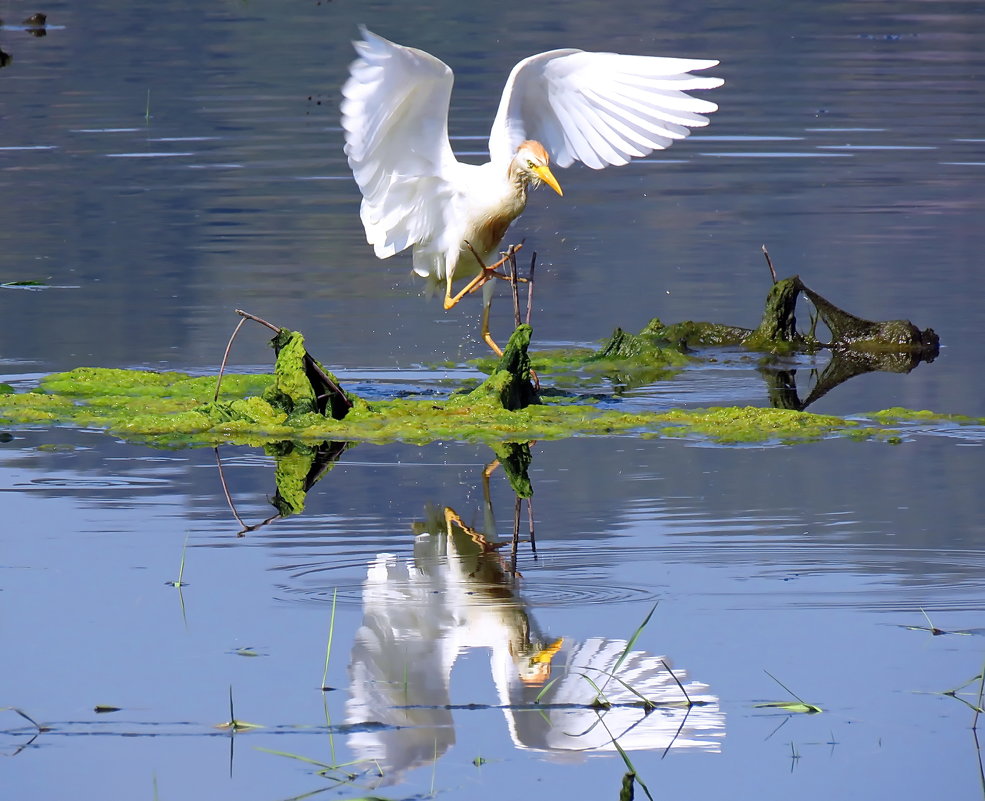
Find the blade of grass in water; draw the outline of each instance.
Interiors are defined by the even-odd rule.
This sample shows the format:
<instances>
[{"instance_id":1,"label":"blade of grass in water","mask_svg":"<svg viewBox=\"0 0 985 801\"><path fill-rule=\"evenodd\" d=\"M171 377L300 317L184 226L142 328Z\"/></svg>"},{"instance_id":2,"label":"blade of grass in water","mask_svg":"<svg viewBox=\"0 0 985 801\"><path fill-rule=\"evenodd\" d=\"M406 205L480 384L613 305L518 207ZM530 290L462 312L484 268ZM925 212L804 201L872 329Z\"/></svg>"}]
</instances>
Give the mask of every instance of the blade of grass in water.
<instances>
[{"instance_id":1,"label":"blade of grass in water","mask_svg":"<svg viewBox=\"0 0 985 801\"><path fill-rule=\"evenodd\" d=\"M321 687L323 691L330 689L327 685L327 676L329 667L334 631L337 596L337 587L333 591L330 625L327 644L322 682Z\"/></svg>"},{"instance_id":2,"label":"blade of grass in water","mask_svg":"<svg viewBox=\"0 0 985 801\"><path fill-rule=\"evenodd\" d=\"M763 671L793 697L799 703L785 702L766 702L754 705L757 708L776 708L783 709L787 711L811 714L819 713L823 711L821 707L806 702L774 676L768 670Z\"/></svg>"},{"instance_id":3,"label":"blade of grass in water","mask_svg":"<svg viewBox=\"0 0 985 801\"><path fill-rule=\"evenodd\" d=\"M642 632L649 622L657 607L660 602L656 602L651 609L642 622L637 628L627 643L621 655L620 655L612 669L611 674L617 674L619 669L631 651ZM599 691L599 696L601 696L609 680L608 678Z\"/></svg>"}]
</instances>

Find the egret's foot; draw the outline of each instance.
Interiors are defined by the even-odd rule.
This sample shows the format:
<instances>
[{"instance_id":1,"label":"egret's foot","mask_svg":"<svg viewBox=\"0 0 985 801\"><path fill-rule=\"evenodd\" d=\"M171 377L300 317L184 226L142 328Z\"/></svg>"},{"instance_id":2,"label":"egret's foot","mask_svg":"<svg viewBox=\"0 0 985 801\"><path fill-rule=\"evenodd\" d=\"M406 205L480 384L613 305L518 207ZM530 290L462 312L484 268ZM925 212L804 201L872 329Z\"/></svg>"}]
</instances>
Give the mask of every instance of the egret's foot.
<instances>
[{"instance_id":1,"label":"egret's foot","mask_svg":"<svg viewBox=\"0 0 985 801\"><path fill-rule=\"evenodd\" d=\"M480 547L482 553L493 553L497 550L505 546L506 543L497 543L489 542L485 535L481 532L472 527L468 526L454 510L449 507L445 507L444 511L447 535L452 537L452 525L459 527L474 543Z\"/></svg>"},{"instance_id":2,"label":"egret's foot","mask_svg":"<svg viewBox=\"0 0 985 801\"><path fill-rule=\"evenodd\" d=\"M445 297L443 303L445 310L452 308L465 296L474 292L491 280L495 278L512 282L513 276L496 271L511 259L523 244L511 245L496 263L490 266L486 266L481 257L469 242L465 241L465 245L472 253L481 268L480 273L455 295L451 295L451 281L447 283ZM520 283L528 282L527 278L517 277L516 281Z\"/></svg>"}]
</instances>

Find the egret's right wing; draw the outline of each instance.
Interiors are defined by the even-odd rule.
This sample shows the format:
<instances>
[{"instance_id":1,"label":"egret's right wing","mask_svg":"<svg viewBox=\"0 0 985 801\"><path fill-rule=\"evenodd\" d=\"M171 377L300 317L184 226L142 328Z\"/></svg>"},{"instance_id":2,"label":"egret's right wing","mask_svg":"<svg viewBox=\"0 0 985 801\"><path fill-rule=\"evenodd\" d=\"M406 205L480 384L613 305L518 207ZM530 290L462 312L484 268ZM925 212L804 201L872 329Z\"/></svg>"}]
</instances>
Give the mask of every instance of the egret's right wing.
<instances>
[{"instance_id":1,"label":"egret's right wing","mask_svg":"<svg viewBox=\"0 0 985 801\"><path fill-rule=\"evenodd\" d=\"M345 134L345 154L364 198L360 212L369 242L379 258L386 258L414 244L428 241L443 229L444 215L453 194L446 177L456 163L448 139L447 124L453 72L445 63L423 51L395 44L361 27L362 41L353 42L359 57L350 67L350 76L343 87L342 124Z\"/></svg>"},{"instance_id":2,"label":"egret's right wing","mask_svg":"<svg viewBox=\"0 0 985 801\"><path fill-rule=\"evenodd\" d=\"M511 159L521 142L529 138L541 142L558 165L565 168L577 160L594 169L627 163L631 158L644 156L687 136L691 128L709 124L705 115L718 109L715 103L688 95L689 90L719 87L723 79L691 75L690 71L713 67L718 61L627 55L566 49L546 52L525 59L512 68L488 141L493 162Z\"/></svg>"}]
</instances>

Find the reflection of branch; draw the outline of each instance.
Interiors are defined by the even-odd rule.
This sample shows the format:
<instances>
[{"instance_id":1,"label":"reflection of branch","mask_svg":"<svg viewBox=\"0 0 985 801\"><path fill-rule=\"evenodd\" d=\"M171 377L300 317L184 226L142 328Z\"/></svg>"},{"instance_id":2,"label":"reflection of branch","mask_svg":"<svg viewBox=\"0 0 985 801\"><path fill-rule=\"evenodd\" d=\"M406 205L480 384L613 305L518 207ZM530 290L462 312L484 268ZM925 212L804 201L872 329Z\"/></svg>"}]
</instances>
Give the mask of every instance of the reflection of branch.
<instances>
[{"instance_id":1,"label":"reflection of branch","mask_svg":"<svg viewBox=\"0 0 985 801\"><path fill-rule=\"evenodd\" d=\"M796 369L776 370L766 365L758 369L766 382L771 405L775 407L802 411L836 387L854 377L871 372L909 373L926 358L920 352L883 352L875 353L836 347L832 351L830 359L818 376L816 369L811 371L816 381L805 399L800 399L796 384Z\"/></svg>"},{"instance_id":2,"label":"reflection of branch","mask_svg":"<svg viewBox=\"0 0 985 801\"><path fill-rule=\"evenodd\" d=\"M27 742L16 748L9 756L15 756L27 748L43 733L51 730L50 727L40 724L25 712L18 708L10 706L0 707L0 711L12 711L29 722L37 730Z\"/></svg>"},{"instance_id":3,"label":"reflection of branch","mask_svg":"<svg viewBox=\"0 0 985 801\"><path fill-rule=\"evenodd\" d=\"M972 728L979 771L980 785L983 797L985 797L985 768L983 768L982 756L980 743L979 742L976 728Z\"/></svg>"},{"instance_id":4,"label":"reflection of branch","mask_svg":"<svg viewBox=\"0 0 985 801\"><path fill-rule=\"evenodd\" d=\"M213 447L220 481L225 498L231 512L236 520L245 531L247 525L239 515L237 511L231 495L229 491L226 483L221 459L218 447Z\"/></svg>"},{"instance_id":5,"label":"reflection of branch","mask_svg":"<svg viewBox=\"0 0 985 801\"><path fill-rule=\"evenodd\" d=\"M661 759L665 758L682 732L689 716L693 705L689 704L685 711L685 713L678 728L673 737L664 750L662 754Z\"/></svg>"},{"instance_id":6,"label":"reflection of branch","mask_svg":"<svg viewBox=\"0 0 985 801\"><path fill-rule=\"evenodd\" d=\"M219 478L226 501L232 514L241 527L241 531L237 532L237 536L243 536L247 533L253 532L275 520L281 517L279 513L257 524L251 525L245 523L238 513L226 483L221 459L218 447L214 449Z\"/></svg>"},{"instance_id":7,"label":"reflection of branch","mask_svg":"<svg viewBox=\"0 0 985 801\"><path fill-rule=\"evenodd\" d=\"M982 711L983 696L985 696L985 667L983 667L979 689L977 704L973 721L972 729L976 730L979 716Z\"/></svg>"}]
</instances>

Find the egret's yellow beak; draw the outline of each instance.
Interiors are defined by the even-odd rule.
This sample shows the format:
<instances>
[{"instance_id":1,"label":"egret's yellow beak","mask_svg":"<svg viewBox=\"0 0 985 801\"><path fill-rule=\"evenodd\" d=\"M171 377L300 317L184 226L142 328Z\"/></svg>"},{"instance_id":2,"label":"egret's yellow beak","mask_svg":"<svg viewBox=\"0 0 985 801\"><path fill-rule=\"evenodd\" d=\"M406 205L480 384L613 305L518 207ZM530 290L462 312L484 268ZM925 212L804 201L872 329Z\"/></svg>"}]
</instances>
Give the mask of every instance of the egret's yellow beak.
<instances>
[{"instance_id":1,"label":"egret's yellow beak","mask_svg":"<svg viewBox=\"0 0 985 801\"><path fill-rule=\"evenodd\" d=\"M552 188L559 196L563 196L563 192L558 182L547 165L543 166L536 166L532 168L537 177Z\"/></svg>"}]
</instances>

